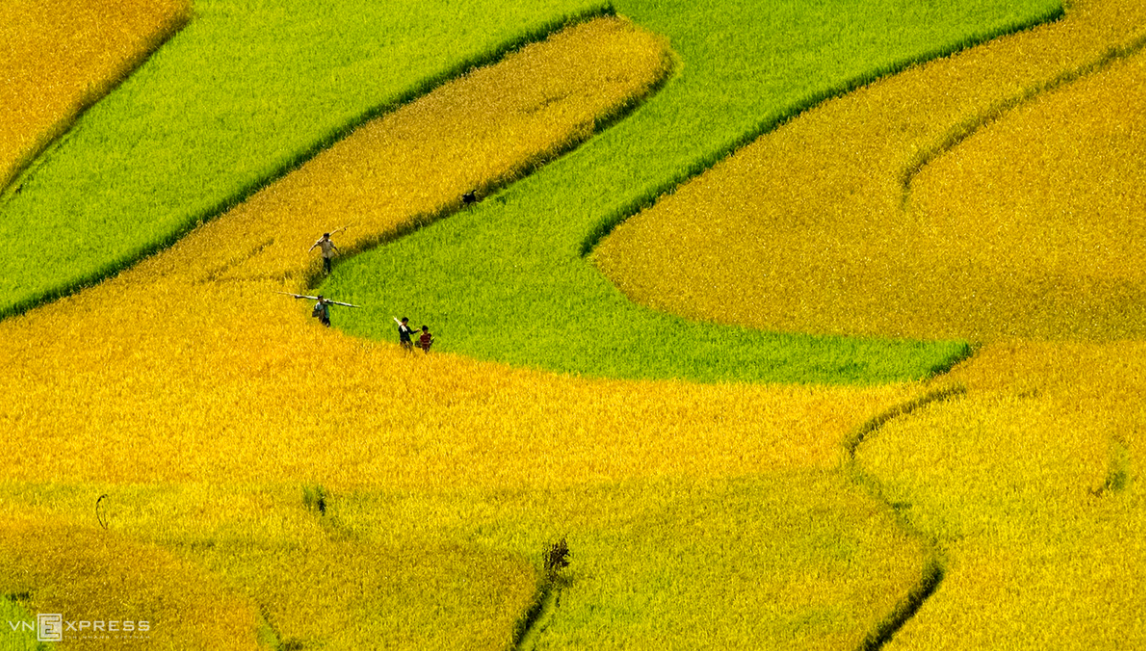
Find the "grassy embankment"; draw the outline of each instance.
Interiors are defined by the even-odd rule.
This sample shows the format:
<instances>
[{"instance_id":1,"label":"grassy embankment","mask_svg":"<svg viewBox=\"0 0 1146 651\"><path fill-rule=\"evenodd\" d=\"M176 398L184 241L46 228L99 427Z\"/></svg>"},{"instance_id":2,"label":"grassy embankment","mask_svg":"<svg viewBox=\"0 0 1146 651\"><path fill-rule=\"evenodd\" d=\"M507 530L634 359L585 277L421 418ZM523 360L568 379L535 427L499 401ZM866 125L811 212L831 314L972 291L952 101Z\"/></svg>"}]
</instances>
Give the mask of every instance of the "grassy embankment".
<instances>
[{"instance_id":1,"label":"grassy embankment","mask_svg":"<svg viewBox=\"0 0 1146 651\"><path fill-rule=\"evenodd\" d=\"M10 0L0 5L0 70L5 71L0 83L0 191L56 137L67 131L81 112L107 94L169 37L192 18L189 0L106 0L78 3L61 0Z\"/></svg>"},{"instance_id":2,"label":"grassy embankment","mask_svg":"<svg viewBox=\"0 0 1146 651\"><path fill-rule=\"evenodd\" d=\"M478 63L491 60L516 44L536 39L570 16L607 11L603 4L586 0L547 0L525 3L429 1L408 12L371 2L257 2L253 0L203 0L195 3L194 19L103 101L85 112L75 128L0 199L0 240L6 248L0 258L0 316L9 316L108 276L150 253L168 246L201 221L219 213L337 139L362 121L413 97Z\"/></svg>"},{"instance_id":3,"label":"grassy embankment","mask_svg":"<svg viewBox=\"0 0 1146 651\"><path fill-rule=\"evenodd\" d=\"M587 247L616 222L739 145L821 99L895 69L1059 12L1058 2L1002 3L979 2L940 7L915 3L743 3L721 4L620 2L617 11L668 36L684 63L680 75L631 117L563 160L468 210L344 265L322 289L370 305L404 312L437 328L442 348L492 360L570 372L618 377L681 378L702 381L842 382L865 383L924 377L967 352L965 343L831 338L792 334L777 335L682 320L632 304L581 257ZM354 334L388 339L393 336L387 321L365 311L347 316L345 328Z\"/></svg>"},{"instance_id":4,"label":"grassy embankment","mask_svg":"<svg viewBox=\"0 0 1146 651\"><path fill-rule=\"evenodd\" d=\"M349 247L455 201L474 179L494 179L590 127L596 117L646 90L663 72L664 46L649 34L609 21L582 28L469 77L372 124L171 248L93 289L0 323L6 401L0 408L15 453L4 462L6 520L29 519L44 529L77 532L34 547L17 534L5 539L5 555L57 569L32 576L19 562L5 567L2 592L22 595L31 612L91 601L106 588L93 554L105 545L138 546L174 555L220 588L212 601L185 609L194 614L218 601L260 615L273 643L363 649L389 642L408 648L504 648L533 595L535 557L559 530L570 538L578 570L562 599L580 612L565 634L607 630L624 610L614 641L658 645L660 625L675 616L681 644L704 642L716 627L730 639L859 639L919 571L915 544L832 474L837 442L868 413L904 397L912 387L850 388L726 387L577 379L513 369L449 355L404 356L393 346L369 344L307 322L301 306L272 292L294 288L315 270L311 232L352 210L371 216L346 232ZM183 590L177 575L116 566L128 586L146 582L149 591L106 617L154 617L150 645L183 642L176 616L155 605L206 598ZM712 587L744 559L717 535L697 549L672 541L681 509L716 531L742 528L752 561L772 571L739 583L740 607L721 620ZM250 648L258 642L257 618L246 616L203 629L203 648ZM773 471L794 474L778 503L776 479L759 480L729 507L723 478ZM795 542L812 535L817 544L774 557L758 544L785 521ZM816 578L765 618L745 617L816 567ZM669 575L680 577L672 599L634 609L625 604L634 589L654 596ZM403 205L345 189L361 186L425 202ZM521 505L477 517L514 494ZM645 552L618 566L620 544ZM635 531L652 532L666 544L647 548ZM508 133L532 150L498 146ZM717 612L712 618L684 617L699 608ZM440 142L406 137L441 132ZM103 522L93 507L103 493ZM593 608L604 593L610 609ZM718 487L697 493L697 481Z\"/></svg>"}]
</instances>

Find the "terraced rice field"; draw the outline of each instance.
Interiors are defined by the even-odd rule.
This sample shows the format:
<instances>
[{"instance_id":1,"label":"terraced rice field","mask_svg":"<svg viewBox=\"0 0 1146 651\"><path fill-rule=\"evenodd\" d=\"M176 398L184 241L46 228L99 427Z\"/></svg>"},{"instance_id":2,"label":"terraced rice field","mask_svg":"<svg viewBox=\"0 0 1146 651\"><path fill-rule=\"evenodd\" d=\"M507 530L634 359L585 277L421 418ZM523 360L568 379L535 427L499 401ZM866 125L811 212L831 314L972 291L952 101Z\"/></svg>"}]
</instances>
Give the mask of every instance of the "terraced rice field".
<instances>
[{"instance_id":1,"label":"terraced rice field","mask_svg":"<svg viewBox=\"0 0 1146 651\"><path fill-rule=\"evenodd\" d=\"M804 112L807 106L909 61L931 58L1060 14L1057 4L970 2L941 11L908 0L876 6L842 2L826 14L807 4L645 5L431 3L399 20L366 11L353 28L394 30L382 48L394 69L379 75L375 50L326 68L323 59L358 38L334 3L287 11L256 3L201 2L191 24L108 98L3 201L0 218L31 215L68 196L57 178L80 152L125 151L120 121L232 26L244 24L244 48L215 54L307 63L281 77L230 78L226 101L204 96L211 111L158 119L169 145L194 132L230 143L199 173L150 170L168 189L137 183L125 158L115 187L69 215L123 211L130 246L93 246L82 262L61 238L40 238L89 279L117 273L88 289L65 283L29 299L8 291L12 315L0 321L0 423L7 434L0 491L0 649L36 646L36 613L59 613L82 629L66 631L59 648L348 649L850 648L1131 648L1141 644L1143 525L1140 342L1134 341L1133 273L1135 220L1138 138L1139 8L1120 2L1073 2L1059 19L890 76ZM978 246L944 245L944 265L960 251L986 270L971 290L999 298L912 317L908 295L879 316L873 298L830 274L805 283L810 303L854 291L852 310L784 312L791 322L759 321L773 295L755 290L745 255L779 268L761 249L794 234L780 227L739 235L763 210L715 211L713 196L733 203L754 174L776 211L814 199L803 222L807 271L844 253L843 236L874 257L882 237L911 231L887 217L972 233ZM800 174L817 164L855 194L786 196L760 170ZM638 301L631 278L666 276L680 288L650 282L690 321L631 306L591 267L594 262ZM351 334L393 335L392 319L405 314L431 325L440 342L428 355ZM696 290L697 274L674 271L675 238L730 271L722 284ZM364 306L332 309L336 328L322 328L305 305L279 293L317 291ZM1008 289L1039 278L1089 304L1012 299ZM273 87L278 108L242 118L265 132L206 125L221 111L247 112ZM329 279L310 247L320 233L345 226ZM367 77L373 82L314 125L307 112ZM573 550L569 567L549 575L543 553L561 539ZM266 50L284 31L332 49ZM733 348L772 348L743 375ZM676 191L620 226L585 260L601 235L669 188ZM519 284L508 270L536 270L566 255L555 271ZM677 215L703 216L707 232L674 231ZM678 190L675 185L751 139L756 141ZM784 143L806 128L811 164ZM282 85L299 84L333 83L308 100ZM946 80L948 92L931 107L918 91ZM640 339L651 323L673 334L647 347ZM415 57L430 42L450 42L431 59ZM897 116L834 121L903 106ZM973 358L926 381L968 350L976 342ZM498 62L441 83L476 60ZM590 356L569 324L600 344ZM740 325L816 335L765 335ZM301 129L261 125L272 114ZM1070 160L1070 174L1040 161ZM847 136L824 144L823 128Z\"/></svg>"},{"instance_id":2,"label":"terraced rice field","mask_svg":"<svg viewBox=\"0 0 1146 651\"><path fill-rule=\"evenodd\" d=\"M706 318L678 320L634 306L582 261L581 255L613 224L729 150L820 99L863 83L880 73L947 52L1059 11L1058 3L960 3L957 7L882 5L848 2L810 7L803 3L678 3L636 3L622 7L627 15L668 35L684 64L681 74L668 83L655 100L580 150L472 209L353 261L323 289L371 304L417 306L425 319L439 325L443 347L481 358L575 373L657 379L680 377L698 381L864 383L922 379L966 355L966 341L934 337L927 343L875 337L845 340L803 335L821 330L793 331L787 336L737 328L713 328ZM364 312L347 316L347 331L372 338L390 337L390 330ZM699 24L721 39L696 33ZM688 287L689 295L704 295L704 288Z\"/></svg>"},{"instance_id":3,"label":"terraced rice field","mask_svg":"<svg viewBox=\"0 0 1146 651\"><path fill-rule=\"evenodd\" d=\"M68 129L81 111L95 103L173 33L190 20L190 4L183 0L164 0L149 2L133 0L107 0L79 4L57 0L11 0L0 6L0 70L5 71L0 86L0 190L48 144Z\"/></svg>"},{"instance_id":4,"label":"terraced rice field","mask_svg":"<svg viewBox=\"0 0 1146 651\"><path fill-rule=\"evenodd\" d=\"M911 70L818 107L752 144L616 230L594 254L594 262L633 300L689 317L779 330L984 341L1010 337L1110 339L1143 335L1137 260L1141 260L1141 143L1140 50L1146 37L1146 10L1138 2L1072 2L1064 19ZM1031 120L1031 97L1043 98L1047 112ZM1107 96L1082 90L1104 82Z\"/></svg>"},{"instance_id":5,"label":"terraced rice field","mask_svg":"<svg viewBox=\"0 0 1146 651\"><path fill-rule=\"evenodd\" d=\"M605 11L601 5L581 0L553 0L525 3L469 2L463 5L431 1L414 13L396 12L375 2L259 2L255 0L201 0L194 5L195 19L112 94L85 114L83 120L1 199L0 241L8 243L0 260L0 314L13 314L107 276L175 241L198 223L230 207L368 119L509 48L544 33L571 16Z\"/></svg>"}]
</instances>

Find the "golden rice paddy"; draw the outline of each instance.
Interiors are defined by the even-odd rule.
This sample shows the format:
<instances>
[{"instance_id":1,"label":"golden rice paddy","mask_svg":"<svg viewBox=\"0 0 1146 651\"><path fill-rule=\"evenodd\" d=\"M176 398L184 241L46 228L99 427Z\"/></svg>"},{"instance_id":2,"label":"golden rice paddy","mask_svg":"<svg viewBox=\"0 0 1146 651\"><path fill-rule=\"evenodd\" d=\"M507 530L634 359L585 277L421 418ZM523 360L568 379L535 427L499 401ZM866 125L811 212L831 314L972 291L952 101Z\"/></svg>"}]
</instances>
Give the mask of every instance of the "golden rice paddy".
<instances>
[{"instance_id":1,"label":"golden rice paddy","mask_svg":"<svg viewBox=\"0 0 1146 651\"><path fill-rule=\"evenodd\" d=\"M530 111L541 96L500 92L505 78L531 86L529 49L496 73L479 72L365 128L226 215L200 228L175 246L96 288L0 324L0 356L15 372L0 379L5 394L27 397L0 406L0 421L18 431L25 452L4 467L8 478L128 481L204 480L269 481L313 475L333 485L425 486L428 477L448 477L450 485L541 485L660 474L735 475L791 465L827 467L838 459L835 444L866 413L911 391L906 386L862 390L783 387L700 386L679 382L626 382L555 376L441 355L405 355L398 347L349 339L306 318L310 308L275 292L300 290L319 262L307 249L322 232L350 224L336 239L346 251L458 202L479 178L495 178L566 137L625 93L575 111L573 107L607 86L589 80L562 101L549 103L546 111ZM616 20L591 23L550 47L592 53L586 67L605 78L631 73L629 92L639 92L663 73L664 54L659 41ZM496 98L520 98L517 120L491 121L467 108ZM644 46L645 63L629 55L608 69L598 57L612 37ZM506 131L535 144L535 150L520 152L497 147ZM540 132L559 116L568 116L565 133L531 140L525 134ZM411 134L443 134L430 148ZM394 316L386 306L365 306L386 321ZM549 77L555 68L536 65L531 75ZM35 349L37 364L19 362ZM561 440L560 454L551 454L553 440Z\"/></svg>"},{"instance_id":2,"label":"golden rice paddy","mask_svg":"<svg viewBox=\"0 0 1146 651\"><path fill-rule=\"evenodd\" d=\"M1141 307L1141 233L1143 132L1137 126L1146 107L1139 57L1094 73L1093 67L1139 47L1146 34L1146 10L1139 2L1072 2L1065 18L910 70L813 109L747 147L616 229L594 254L598 266L633 300L690 317L787 331L987 340L1011 337L1110 339L1146 333ZM1061 86L1035 105L1009 111L1044 88ZM989 125L947 155L934 156L982 124ZM1085 95L1089 112L1081 119L1074 102ZM1078 84L1064 83L1089 70Z\"/></svg>"},{"instance_id":3,"label":"golden rice paddy","mask_svg":"<svg viewBox=\"0 0 1146 651\"><path fill-rule=\"evenodd\" d=\"M30 610L50 604L83 619L114 618L109 602L154 625L144 648L505 648L537 585L535 557L545 544L568 534L576 562L561 613L545 627L548 643L563 648L717 647L856 648L919 577L926 545L894 524L898 517L943 552L946 578L887 648L1133 648L1146 642L1140 586L1146 581L1146 508L1139 467L1145 455L1143 342L1118 339L1140 335L1141 235L1146 62L1130 51L1145 30L1141 7L1129 2L1075 2L1065 19L907 72L810 111L620 227L596 253L597 262L636 299L692 316L783 329L972 338L989 343L951 375L968 393L890 420L861 443L855 460L895 509L894 516L838 473L840 443L866 419L916 395L919 385L858 389L615 381L561 376L352 339L316 324L305 305L276 292L300 292L320 270L310 245L326 230L350 253L455 209L465 193L505 182L590 134L595 118L648 91L671 70L664 42L616 18L586 23L456 82L369 125L176 245L97 287L0 323L0 422L9 442L0 475L0 591ZM391 306L362 306L390 320ZM93 638L74 648L104 648Z\"/></svg>"},{"instance_id":4,"label":"golden rice paddy","mask_svg":"<svg viewBox=\"0 0 1146 651\"><path fill-rule=\"evenodd\" d=\"M78 113L102 97L158 45L190 19L191 9L188 0L97 0L81 2L62 0L8 0L0 5L0 91L0 189L50 141L66 130Z\"/></svg>"},{"instance_id":5,"label":"golden rice paddy","mask_svg":"<svg viewBox=\"0 0 1146 651\"><path fill-rule=\"evenodd\" d=\"M1091 344L1058 342L997 344L986 347L972 363L955 373L969 387L967 397L925 409L910 418L892 422L861 447L857 460L885 485L889 499L909 505L904 511L915 525L939 538L951 558L943 585L889 647L894 649L1057 648L1067 649L1134 648L1146 642L1140 587L1146 579L1146 504L1141 479L1143 409L1136 399L1146 387L1146 374L1140 362L1146 343Z\"/></svg>"},{"instance_id":6,"label":"golden rice paddy","mask_svg":"<svg viewBox=\"0 0 1146 651\"><path fill-rule=\"evenodd\" d=\"M814 109L746 148L617 229L595 254L595 261L631 298L687 316L786 330L969 338L988 343L951 375L968 393L893 419L864 440L855 459L912 528L935 538L947 566L940 587L887 646L891 649L1121 649L1146 644L1141 587L1146 579L1146 512L1140 467L1146 457L1143 368L1142 247L1146 96L1145 15L1137 2L1073 2L1065 19L906 72Z\"/></svg>"},{"instance_id":7,"label":"golden rice paddy","mask_svg":"<svg viewBox=\"0 0 1146 651\"><path fill-rule=\"evenodd\" d=\"M138 608L173 608L154 616L165 637L213 616L209 608L230 608L230 617L186 640L189 648L248 648L255 643L293 648L329 643L342 648L504 648L534 592L536 552L563 533L607 570L632 527L645 527L666 543L675 536L667 515L684 508L715 535L739 521L749 550L772 535L768 518L793 517L792 527L826 518L825 531L801 556L737 584L740 605L719 622L742 640L764 633L815 648L823 639L860 640L917 579L922 558L918 543L895 527L892 517L835 474L841 440L867 416L919 391L914 385L861 389L632 382L561 376L348 338L309 319L309 306L277 292L300 292L321 267L307 249L321 233L348 226L334 238L343 251L354 251L459 205L464 193L506 180L590 133L595 118L646 92L670 70L664 43L620 19L588 22L458 81L362 129L230 212L198 228L176 245L98 286L0 323L1 425L9 435L1 505L5 514L83 530L75 548L59 547L59 559L81 568L69 584L48 573L20 578L18 562L0 585L4 593L29 593L28 609L69 606L102 594L85 579L100 567L94 549L106 538L156 551L122 556L196 567L184 578L159 574ZM679 575L687 603L708 604L714 578L734 569L741 556L677 542L675 547L655 546L617 575L586 575L583 581L618 598L635 589L653 596L669 570ZM614 643L659 647L658 619L672 603L635 611L621 600L617 617L632 623ZM801 576L799 598L758 624L746 614ZM6 555L36 562L53 547L16 532L0 541ZM744 489L722 487L733 478L794 469L803 474ZM702 643L712 618L697 618L681 630L681 644ZM735 490L747 490L739 516L713 508ZM299 485L329 494L329 507L304 503ZM121 571L144 583L152 570L123 566ZM202 574L211 578L194 592L180 582ZM362 306L389 320L389 306ZM792 493L768 502L782 484ZM777 562L753 552L754 565ZM105 492L104 513L91 510ZM587 635L574 625L567 640Z\"/></svg>"}]
</instances>

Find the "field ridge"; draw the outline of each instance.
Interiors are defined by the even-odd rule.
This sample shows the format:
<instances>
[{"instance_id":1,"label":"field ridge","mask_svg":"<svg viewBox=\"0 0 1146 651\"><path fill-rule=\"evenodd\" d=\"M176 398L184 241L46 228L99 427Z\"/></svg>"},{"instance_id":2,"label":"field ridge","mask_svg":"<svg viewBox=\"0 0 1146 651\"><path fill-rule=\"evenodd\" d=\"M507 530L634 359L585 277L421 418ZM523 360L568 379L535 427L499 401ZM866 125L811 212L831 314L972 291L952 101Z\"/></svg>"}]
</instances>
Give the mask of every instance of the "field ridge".
<instances>
[{"instance_id":1,"label":"field ridge","mask_svg":"<svg viewBox=\"0 0 1146 651\"><path fill-rule=\"evenodd\" d=\"M1146 47L1146 33L1124 44L1114 44L1105 52L1093 60L1063 71L1049 80L1038 82L1011 97L996 102L980 112L955 125L932 147L921 149L903 168L900 174L900 182L902 187L901 208L906 210L910 201L912 183L928 164L949 152L980 130L986 128L1009 113L1036 100L1044 94L1061 88L1104 70L1113 64L1139 53Z\"/></svg>"},{"instance_id":2,"label":"field ridge","mask_svg":"<svg viewBox=\"0 0 1146 651\"><path fill-rule=\"evenodd\" d=\"M855 483L865 490L872 499L883 505L893 513L895 522L906 533L922 542L926 551L926 558L919 582L904 596L893 611L865 638L859 651L877 651L883 648L906 623L917 614L929 597L938 589L946 574L948 561L947 554L936 536L928 534L909 522L901 510L911 505L890 501L877 479L859 466L856 456L859 446L891 421L909 417L918 410L939 403L964 397L968 391L966 385L959 382L934 389L905 402L893 406L875 415L844 440L843 446L846 453L845 470Z\"/></svg>"},{"instance_id":3,"label":"field ridge","mask_svg":"<svg viewBox=\"0 0 1146 651\"><path fill-rule=\"evenodd\" d=\"M625 220L652 206L684 184L732 156L751 143L819 105L832 99L844 96L879 80L896 74L917 65L953 55L999 37L1024 31L1060 19L1066 14L1060 5L1043 13L965 38L959 42L910 56L852 77L839 84L807 96L793 103L780 113L767 117L739 136L699 157L674 176L651 188L602 218L585 236L579 249L582 257L590 255L600 242Z\"/></svg>"}]
</instances>

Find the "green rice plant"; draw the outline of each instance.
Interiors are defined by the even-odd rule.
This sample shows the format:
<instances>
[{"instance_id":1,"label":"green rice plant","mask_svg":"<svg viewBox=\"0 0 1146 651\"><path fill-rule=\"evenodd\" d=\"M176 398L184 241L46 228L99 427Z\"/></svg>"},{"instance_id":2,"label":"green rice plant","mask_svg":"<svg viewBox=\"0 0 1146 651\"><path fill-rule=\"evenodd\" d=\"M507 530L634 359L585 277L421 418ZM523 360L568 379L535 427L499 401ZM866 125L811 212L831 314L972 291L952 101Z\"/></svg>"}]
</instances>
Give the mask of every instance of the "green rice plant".
<instances>
[{"instance_id":1,"label":"green rice plant","mask_svg":"<svg viewBox=\"0 0 1146 651\"><path fill-rule=\"evenodd\" d=\"M642 107L571 154L471 208L346 263L322 288L359 303L377 305L434 324L440 348L481 358L572 373L632 378L680 377L703 382L732 381L870 383L926 377L970 353L967 344L953 341L923 342L883 339L851 339L778 334L687 321L632 304L582 258L585 252L617 222L749 140L825 97L851 89L877 76L1062 13L1058 2L967 2L954 6L901 0L874 4L841 0L828 3L777 2L692 3L688 2L618 2L616 11L669 38L682 64L679 74ZM389 323L359 312L342 323L350 333L377 338L391 338Z\"/></svg>"},{"instance_id":2,"label":"green rice plant","mask_svg":"<svg viewBox=\"0 0 1146 651\"><path fill-rule=\"evenodd\" d=\"M27 593L10 593L0 595L0 620L6 623L5 629L0 629L0 651L50 651L53 647L50 643L37 641L36 619L35 615L30 613L25 605L31 595Z\"/></svg>"},{"instance_id":3,"label":"green rice plant","mask_svg":"<svg viewBox=\"0 0 1146 651\"><path fill-rule=\"evenodd\" d=\"M371 118L480 63L487 62L525 42L536 40L572 19L609 12L608 6L596 0L547 0L509 3L478 0L461 3L438 0L418 3L416 11L364 0L268 3L257 0L203 0L195 4L195 18L108 97L86 112L76 126L12 183L0 201L0 316L10 315L108 276L151 252L166 247L198 223L215 216Z\"/></svg>"}]
</instances>

